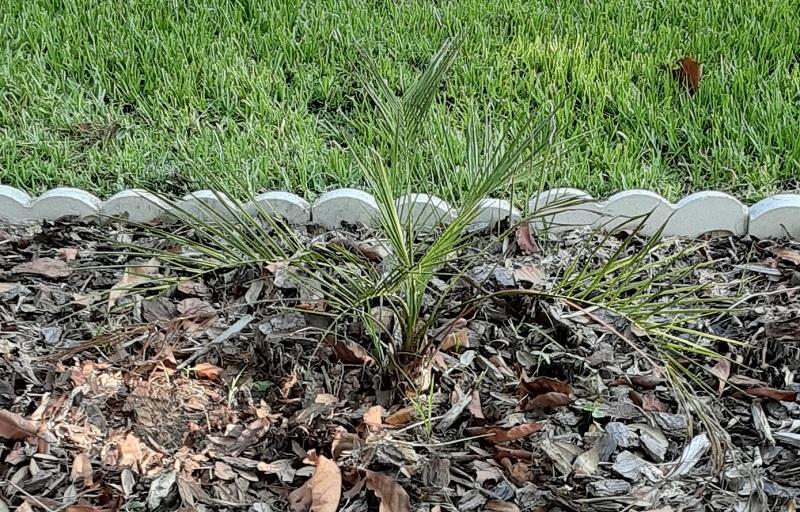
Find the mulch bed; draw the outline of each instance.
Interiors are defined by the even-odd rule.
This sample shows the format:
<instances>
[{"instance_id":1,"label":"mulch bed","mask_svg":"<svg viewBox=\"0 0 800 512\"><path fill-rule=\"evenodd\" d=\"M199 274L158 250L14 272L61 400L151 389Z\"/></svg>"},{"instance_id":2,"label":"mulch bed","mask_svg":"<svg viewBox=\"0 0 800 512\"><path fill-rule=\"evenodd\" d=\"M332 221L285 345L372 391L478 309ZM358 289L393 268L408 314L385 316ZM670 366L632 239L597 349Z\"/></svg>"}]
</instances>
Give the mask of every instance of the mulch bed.
<instances>
[{"instance_id":1,"label":"mulch bed","mask_svg":"<svg viewBox=\"0 0 800 512\"><path fill-rule=\"evenodd\" d=\"M710 332L744 342L742 346L719 344L711 348L729 355L731 364L700 360L695 377L718 394L698 393L702 403L720 419L729 439L724 453L714 451L715 434L684 409L669 384L595 315L583 314L556 300L543 304L528 296L485 302L466 319L441 318L447 339L430 360L428 393L416 396L375 362L359 329L322 337L326 318L312 307L298 310L298 289L275 268L221 271L161 292L121 293L130 256L116 253L115 242L159 245L135 229L68 222L0 233L0 510L85 512L105 510L414 511L733 510L792 510L800 488L800 406L797 402L800 328L800 244L717 238L674 265L705 259L716 262L693 277L708 286L708 297L741 297L731 313L705 322ZM556 243L543 243L540 253L524 255L513 238L468 275L474 284L455 291L462 298L481 291L548 285L581 244L602 242L586 233L575 233ZM599 262L621 243L612 237L595 256ZM682 241L666 247L679 252ZM334 235L315 233L319 241Z\"/></svg>"}]
</instances>

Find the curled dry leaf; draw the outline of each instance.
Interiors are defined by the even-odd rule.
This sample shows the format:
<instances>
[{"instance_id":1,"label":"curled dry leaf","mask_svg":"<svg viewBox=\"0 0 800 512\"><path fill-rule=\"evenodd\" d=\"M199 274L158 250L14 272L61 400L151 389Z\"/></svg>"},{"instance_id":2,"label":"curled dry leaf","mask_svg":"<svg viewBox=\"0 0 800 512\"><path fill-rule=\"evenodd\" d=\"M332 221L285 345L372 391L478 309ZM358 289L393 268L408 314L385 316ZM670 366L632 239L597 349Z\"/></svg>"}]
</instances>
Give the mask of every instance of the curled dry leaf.
<instances>
[{"instance_id":1,"label":"curled dry leaf","mask_svg":"<svg viewBox=\"0 0 800 512\"><path fill-rule=\"evenodd\" d=\"M469 330L465 327L463 328L459 328L448 334L442 342L440 349L442 351L446 351L453 348L460 349L470 347L469 340Z\"/></svg>"},{"instance_id":2,"label":"curled dry leaf","mask_svg":"<svg viewBox=\"0 0 800 512\"><path fill-rule=\"evenodd\" d=\"M538 245L531 235L530 229L527 223L524 223L517 227L515 234L516 242L523 254L530 255L536 254L540 251Z\"/></svg>"},{"instance_id":3,"label":"curled dry leaf","mask_svg":"<svg viewBox=\"0 0 800 512\"><path fill-rule=\"evenodd\" d=\"M379 512L411 512L410 498L406 492L397 482L382 474L367 470L366 475L366 485L369 490L373 491L380 500Z\"/></svg>"},{"instance_id":4,"label":"curled dry leaf","mask_svg":"<svg viewBox=\"0 0 800 512\"><path fill-rule=\"evenodd\" d=\"M540 376L529 380L523 375L518 387L518 395L522 397L526 396L533 397L551 392L555 392L568 395L572 393L572 389L570 385L561 381L547 377Z\"/></svg>"},{"instance_id":5,"label":"curled dry leaf","mask_svg":"<svg viewBox=\"0 0 800 512\"><path fill-rule=\"evenodd\" d=\"M356 342L348 340L338 341L329 336L327 340L333 349L337 359L341 362L347 364L362 364L371 367L376 364L375 360L367 350Z\"/></svg>"},{"instance_id":6,"label":"curled dry leaf","mask_svg":"<svg viewBox=\"0 0 800 512\"><path fill-rule=\"evenodd\" d=\"M29 437L37 435L38 431L37 424L24 418L18 414L5 410L0 410L0 438L15 440L23 440Z\"/></svg>"},{"instance_id":7,"label":"curled dry leaf","mask_svg":"<svg viewBox=\"0 0 800 512\"><path fill-rule=\"evenodd\" d=\"M384 408L380 405L376 405L371 407L364 413L363 418L365 424L371 427L379 427L382 423L382 417L384 412Z\"/></svg>"},{"instance_id":8,"label":"curled dry leaf","mask_svg":"<svg viewBox=\"0 0 800 512\"><path fill-rule=\"evenodd\" d=\"M542 429L542 424L537 422L533 422L509 428L499 427L472 427L465 429L466 433L471 436L485 435L484 441L493 444L503 443L512 441L526 437Z\"/></svg>"},{"instance_id":9,"label":"curled dry leaf","mask_svg":"<svg viewBox=\"0 0 800 512\"><path fill-rule=\"evenodd\" d=\"M773 250L773 254L779 259L793 263L795 265L800 265L800 251L795 250L787 248L778 248Z\"/></svg>"},{"instance_id":10,"label":"curled dry leaf","mask_svg":"<svg viewBox=\"0 0 800 512\"><path fill-rule=\"evenodd\" d=\"M773 400L780 401L785 401L792 402L797 400L797 391L782 390L766 387L753 387L746 390L746 393L752 396L763 397Z\"/></svg>"},{"instance_id":11,"label":"curled dry leaf","mask_svg":"<svg viewBox=\"0 0 800 512\"><path fill-rule=\"evenodd\" d=\"M710 371L711 374L715 376L719 379L718 394L721 395L724 389L730 375L731 367L730 361L726 358L721 358L717 363Z\"/></svg>"},{"instance_id":12,"label":"curled dry leaf","mask_svg":"<svg viewBox=\"0 0 800 512\"><path fill-rule=\"evenodd\" d=\"M289 496L289 504L291 512L336 512L341 498L342 486L342 477L338 466L331 460L323 456L319 456L313 476L299 488L293 491Z\"/></svg>"},{"instance_id":13,"label":"curled dry leaf","mask_svg":"<svg viewBox=\"0 0 800 512\"><path fill-rule=\"evenodd\" d=\"M50 278L61 278L69 276L71 271L66 262L63 260L52 258L41 258L31 261L18 264L11 269L12 273L19 274L31 274L44 276Z\"/></svg>"},{"instance_id":14,"label":"curled dry leaf","mask_svg":"<svg viewBox=\"0 0 800 512\"><path fill-rule=\"evenodd\" d=\"M160 261L156 258L152 258L144 264L126 267L120 281L110 288L108 295L108 308L111 309L122 296L123 296L132 288L145 283L149 281L159 273Z\"/></svg>"},{"instance_id":15,"label":"curled dry leaf","mask_svg":"<svg viewBox=\"0 0 800 512\"><path fill-rule=\"evenodd\" d=\"M699 89L701 80L703 75L703 65L689 57L685 57L678 60L677 64L678 68L673 70L673 75L678 82L687 89L688 93L691 95L695 94Z\"/></svg>"},{"instance_id":16,"label":"curled dry leaf","mask_svg":"<svg viewBox=\"0 0 800 512\"><path fill-rule=\"evenodd\" d=\"M537 265L529 265L514 269L513 273L515 280L519 283L525 282L530 283L536 287L540 287L546 283L545 274L542 268Z\"/></svg>"},{"instance_id":17,"label":"curled dry leaf","mask_svg":"<svg viewBox=\"0 0 800 512\"><path fill-rule=\"evenodd\" d=\"M82 479L85 487L90 487L93 482L93 473L90 458L84 453L80 453L74 458L71 470L71 478L73 482Z\"/></svg>"},{"instance_id":18,"label":"curled dry leaf","mask_svg":"<svg viewBox=\"0 0 800 512\"><path fill-rule=\"evenodd\" d=\"M409 423L413 419L415 415L415 410L411 407L407 407L398 410L391 414L385 419L385 423L389 425L404 425Z\"/></svg>"},{"instance_id":19,"label":"curled dry leaf","mask_svg":"<svg viewBox=\"0 0 800 512\"><path fill-rule=\"evenodd\" d=\"M198 377L202 379L211 380L218 380L223 373L223 369L212 364L208 363L200 363L195 366L195 371Z\"/></svg>"},{"instance_id":20,"label":"curled dry leaf","mask_svg":"<svg viewBox=\"0 0 800 512\"><path fill-rule=\"evenodd\" d=\"M528 411L539 409L549 409L564 406L570 404L572 400L569 395L557 392L551 392L536 396L527 402L525 406L525 410Z\"/></svg>"}]
</instances>

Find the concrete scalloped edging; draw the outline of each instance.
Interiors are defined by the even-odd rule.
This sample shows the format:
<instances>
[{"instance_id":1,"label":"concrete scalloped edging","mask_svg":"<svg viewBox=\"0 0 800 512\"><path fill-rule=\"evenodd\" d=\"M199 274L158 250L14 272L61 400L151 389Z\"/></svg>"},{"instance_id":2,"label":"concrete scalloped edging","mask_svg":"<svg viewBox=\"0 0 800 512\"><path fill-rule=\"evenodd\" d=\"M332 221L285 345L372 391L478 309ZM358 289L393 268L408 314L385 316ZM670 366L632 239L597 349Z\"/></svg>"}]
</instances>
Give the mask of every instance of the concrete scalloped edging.
<instances>
[{"instance_id":1,"label":"concrete scalloped edging","mask_svg":"<svg viewBox=\"0 0 800 512\"><path fill-rule=\"evenodd\" d=\"M663 226L662 236L679 236L694 237L707 233L749 234L758 238L785 237L800 239L800 194L780 194L765 199L749 207L730 195L714 191L697 192L673 204L654 192L643 190L622 191L604 200L596 200L579 189L560 188L546 191L530 199L529 210L536 213L531 228L556 236L563 231L587 226L609 230L629 228L645 218L642 233L655 236ZM64 187L54 188L35 198L14 187L0 185L0 224L30 224L72 216L87 221L124 217L133 222L150 222L164 217L190 215L213 220L216 215L229 220L232 216L230 209L234 203L223 194L208 190L194 191L171 205L142 189L124 190L103 201L90 193L79 189ZM343 223L373 225L378 215L378 207L373 195L360 190L344 188L325 192L311 204L295 194L281 191L264 192L245 206L250 211L280 216L293 224L315 223L328 228L339 228ZM396 200L402 218L411 215L426 226L453 220L456 211L443 199L425 194L410 194ZM489 227L506 218L520 219L521 213L506 200L487 198L482 201L474 227ZM210 206L217 214L209 214Z\"/></svg>"}]
</instances>

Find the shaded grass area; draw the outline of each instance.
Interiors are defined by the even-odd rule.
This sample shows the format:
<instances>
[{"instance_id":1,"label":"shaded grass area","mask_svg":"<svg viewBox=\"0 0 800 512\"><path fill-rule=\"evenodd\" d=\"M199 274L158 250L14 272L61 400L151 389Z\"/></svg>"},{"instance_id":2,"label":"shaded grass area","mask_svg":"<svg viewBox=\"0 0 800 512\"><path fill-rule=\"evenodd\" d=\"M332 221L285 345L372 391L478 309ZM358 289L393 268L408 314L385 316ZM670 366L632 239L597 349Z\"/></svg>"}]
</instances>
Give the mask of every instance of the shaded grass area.
<instances>
[{"instance_id":1,"label":"shaded grass area","mask_svg":"<svg viewBox=\"0 0 800 512\"><path fill-rule=\"evenodd\" d=\"M458 157L464 154L463 128L472 113L490 114L498 127L514 125L531 113L554 110L560 145L547 166L547 185L569 185L602 195L633 186L656 190L674 199L690 191L712 188L730 191L752 200L780 190L797 189L800 168L800 2L726 2L719 0L640 2L617 0L602 2L508 0L490 3L473 0L435 2L203 0L172 2L145 0L102 2L83 0L8 0L0 5L0 182L36 191L56 185L81 186L102 196L133 185L180 193L221 178L236 187L283 188L310 196L332 186L361 185L362 173L354 168L348 141L381 149L389 146L384 132L374 129L376 112L355 78L363 66L358 47L370 54L392 89L400 93L411 83L448 34L463 33L463 50L442 90L412 159L418 189L457 199L471 181ZM670 77L672 62L687 54L706 64L699 93L690 98Z\"/></svg>"}]
</instances>

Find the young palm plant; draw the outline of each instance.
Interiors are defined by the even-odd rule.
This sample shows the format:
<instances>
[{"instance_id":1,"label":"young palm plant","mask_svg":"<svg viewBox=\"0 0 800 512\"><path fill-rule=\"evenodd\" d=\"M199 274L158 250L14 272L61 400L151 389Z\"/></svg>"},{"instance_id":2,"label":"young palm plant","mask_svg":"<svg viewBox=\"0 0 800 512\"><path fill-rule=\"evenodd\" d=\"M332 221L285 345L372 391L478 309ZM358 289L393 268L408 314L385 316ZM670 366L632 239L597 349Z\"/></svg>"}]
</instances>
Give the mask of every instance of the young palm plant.
<instances>
[{"instance_id":1,"label":"young palm plant","mask_svg":"<svg viewBox=\"0 0 800 512\"><path fill-rule=\"evenodd\" d=\"M445 289L431 287L434 277L445 269L452 257L471 245L475 232L470 228L481 210L481 199L514 189L514 182L539 180L540 189L544 185L542 168L553 142L552 117L539 122L528 121L517 130L494 131L490 123L471 115L464 138L465 152L461 158L471 185L462 193L458 212L434 222L411 215L396 199L412 193L417 172L410 156L426 146L420 138L442 82L457 54L459 42L448 39L404 95L398 97L379 75L373 62L364 54L361 82L379 117L373 129L381 134L381 150L350 144L357 165L378 206L376 231L389 255L378 265L340 243L307 243L290 228L253 203L240 202L233 193L218 196L224 210L191 211L166 197L162 197L176 212L177 220L194 232L194 238L164 229L155 233L185 249L181 252L166 250L158 252L159 260L193 277L220 269L281 263L310 295L323 298L332 323L323 337L335 332L344 321L356 321L363 326L377 360L419 391L426 389L430 381L420 380L415 372L437 340L431 333L443 310L454 310L452 290L479 257L460 262L459 272L449 276ZM605 241L584 248L565 268L559 281L546 290L508 290L482 293L455 308L464 310L490 300L518 294L560 303L609 328L673 383L689 408L702 415L710 430L719 424L700 406L690 390L705 385L686 368L692 357L720 357L713 349L714 343L732 342L705 332L698 327L704 319L725 310L702 298L699 286L685 284L697 266L670 267L669 263L686 255L681 251L666 259L653 256L661 246L658 234L640 247L633 247L636 231L600 266L592 262ZM565 200L525 215L524 222L570 204ZM629 326L625 332L616 327L620 322ZM226 190L226 184L219 182L218 190ZM434 304L425 301L434 296Z\"/></svg>"}]
</instances>

